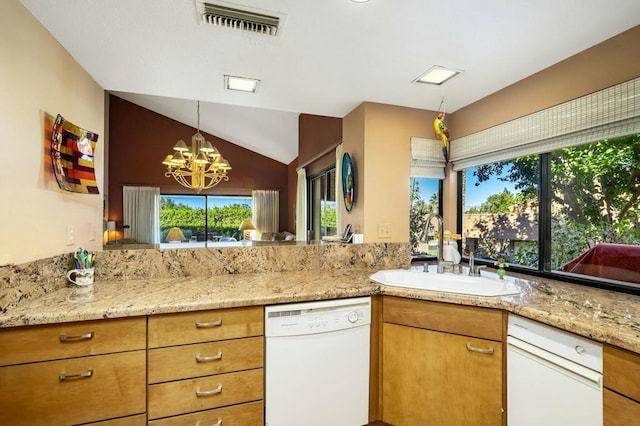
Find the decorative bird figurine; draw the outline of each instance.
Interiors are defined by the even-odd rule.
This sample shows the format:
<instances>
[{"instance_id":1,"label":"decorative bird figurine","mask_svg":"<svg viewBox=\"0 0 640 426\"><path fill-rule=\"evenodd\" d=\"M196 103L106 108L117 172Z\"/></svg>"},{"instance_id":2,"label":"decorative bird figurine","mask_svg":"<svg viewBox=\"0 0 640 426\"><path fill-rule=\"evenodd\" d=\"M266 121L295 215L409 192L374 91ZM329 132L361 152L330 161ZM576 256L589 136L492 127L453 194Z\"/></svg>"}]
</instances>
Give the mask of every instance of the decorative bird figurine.
<instances>
[{"instance_id":1,"label":"decorative bird figurine","mask_svg":"<svg viewBox=\"0 0 640 426\"><path fill-rule=\"evenodd\" d=\"M443 121L444 115L441 111L437 116L437 117L434 121L434 129L437 136L439 136L442 142L442 149L445 161L445 163L448 162L448 143L449 133L448 129Z\"/></svg>"}]
</instances>

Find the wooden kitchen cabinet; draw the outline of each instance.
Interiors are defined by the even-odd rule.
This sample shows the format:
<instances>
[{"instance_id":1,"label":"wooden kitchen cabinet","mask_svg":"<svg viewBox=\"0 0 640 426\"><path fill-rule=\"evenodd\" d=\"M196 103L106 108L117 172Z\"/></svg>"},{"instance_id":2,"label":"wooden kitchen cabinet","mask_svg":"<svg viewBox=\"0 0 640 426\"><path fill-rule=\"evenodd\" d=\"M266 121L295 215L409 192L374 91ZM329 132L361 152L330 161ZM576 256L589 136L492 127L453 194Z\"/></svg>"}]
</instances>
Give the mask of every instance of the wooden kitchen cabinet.
<instances>
[{"instance_id":1,"label":"wooden kitchen cabinet","mask_svg":"<svg viewBox=\"0 0 640 426\"><path fill-rule=\"evenodd\" d=\"M264 424L264 315L262 307L250 307L150 316L148 324L148 416L150 425L187 424Z\"/></svg>"},{"instance_id":2,"label":"wooden kitchen cabinet","mask_svg":"<svg viewBox=\"0 0 640 426\"><path fill-rule=\"evenodd\" d=\"M0 330L0 418L0 425L67 425L102 421L133 416L125 423L133 424L145 417L146 403L146 317L95 321L16 328Z\"/></svg>"},{"instance_id":3,"label":"wooden kitchen cabinet","mask_svg":"<svg viewBox=\"0 0 640 426\"><path fill-rule=\"evenodd\" d=\"M604 405L603 413L605 426L623 426L635 424L640 424L640 355L609 345L604 344L603 353L603 369L604 391L603 395Z\"/></svg>"},{"instance_id":4,"label":"wooden kitchen cabinet","mask_svg":"<svg viewBox=\"0 0 640 426\"><path fill-rule=\"evenodd\" d=\"M501 310L490 309L390 297L384 297L383 304L382 364L382 421L396 426L409 425L447 425L466 424L501 425L504 420L503 405L504 397L503 346L502 342L506 323Z\"/></svg>"}]
</instances>

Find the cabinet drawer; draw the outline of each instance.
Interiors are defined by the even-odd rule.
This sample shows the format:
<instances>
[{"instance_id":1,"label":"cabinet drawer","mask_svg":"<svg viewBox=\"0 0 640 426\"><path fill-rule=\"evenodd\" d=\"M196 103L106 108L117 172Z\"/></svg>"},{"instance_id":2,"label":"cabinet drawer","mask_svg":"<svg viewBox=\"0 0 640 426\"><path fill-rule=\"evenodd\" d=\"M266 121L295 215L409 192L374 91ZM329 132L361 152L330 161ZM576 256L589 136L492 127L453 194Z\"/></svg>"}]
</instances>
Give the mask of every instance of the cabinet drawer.
<instances>
[{"instance_id":1,"label":"cabinet drawer","mask_svg":"<svg viewBox=\"0 0 640 426\"><path fill-rule=\"evenodd\" d=\"M383 302L383 322L412 326L427 329L499 341L503 341L503 330L506 326L501 310L490 309L419 300L390 297L386 296Z\"/></svg>"},{"instance_id":2,"label":"cabinet drawer","mask_svg":"<svg viewBox=\"0 0 640 426\"><path fill-rule=\"evenodd\" d=\"M604 389L603 394L604 410L603 408L604 426L625 426L637 424L637 423L640 418L640 403L634 401L607 389Z\"/></svg>"},{"instance_id":3,"label":"cabinet drawer","mask_svg":"<svg viewBox=\"0 0 640 426\"><path fill-rule=\"evenodd\" d=\"M264 425L264 406L262 401L209 410L163 419L150 421L149 426L199 425L214 425L219 424L223 426L239 426Z\"/></svg>"},{"instance_id":4,"label":"cabinet drawer","mask_svg":"<svg viewBox=\"0 0 640 426\"><path fill-rule=\"evenodd\" d=\"M2 388L0 395L0 425L34 425L77 424L136 414L145 412L145 395L146 354L144 350L128 352L4 367L0 367L0 381ZM63 374L68 375L66 381L59 378ZM87 375L73 378L83 372Z\"/></svg>"},{"instance_id":5,"label":"cabinet drawer","mask_svg":"<svg viewBox=\"0 0 640 426\"><path fill-rule=\"evenodd\" d=\"M264 331L263 320L263 307L247 307L172 314L155 315L149 316L148 331L148 347L152 348L202 342L263 335Z\"/></svg>"},{"instance_id":6,"label":"cabinet drawer","mask_svg":"<svg viewBox=\"0 0 640 426\"><path fill-rule=\"evenodd\" d=\"M263 368L258 369L206 377L152 385L148 386L148 416L150 420L196 411L263 399Z\"/></svg>"},{"instance_id":7,"label":"cabinet drawer","mask_svg":"<svg viewBox=\"0 0 640 426\"><path fill-rule=\"evenodd\" d=\"M8 365L41 361L142 349L146 349L146 318L142 317L93 321L88 321L6 329L0 330L0 365Z\"/></svg>"},{"instance_id":8,"label":"cabinet drawer","mask_svg":"<svg viewBox=\"0 0 640 426\"><path fill-rule=\"evenodd\" d=\"M609 345L604 345L603 352L603 368L604 386L628 397L640 402L640 386L638 382L640 375L640 355Z\"/></svg>"},{"instance_id":9,"label":"cabinet drawer","mask_svg":"<svg viewBox=\"0 0 640 426\"><path fill-rule=\"evenodd\" d=\"M92 423L88 423L84 425L88 426L146 426L147 424L146 414L139 414L141 415L130 416L122 418L113 419Z\"/></svg>"},{"instance_id":10,"label":"cabinet drawer","mask_svg":"<svg viewBox=\"0 0 640 426\"><path fill-rule=\"evenodd\" d=\"M264 341L263 337L247 338L161 348L150 349L148 355L148 383L156 383L188 378L198 377L263 367L263 349Z\"/></svg>"}]
</instances>

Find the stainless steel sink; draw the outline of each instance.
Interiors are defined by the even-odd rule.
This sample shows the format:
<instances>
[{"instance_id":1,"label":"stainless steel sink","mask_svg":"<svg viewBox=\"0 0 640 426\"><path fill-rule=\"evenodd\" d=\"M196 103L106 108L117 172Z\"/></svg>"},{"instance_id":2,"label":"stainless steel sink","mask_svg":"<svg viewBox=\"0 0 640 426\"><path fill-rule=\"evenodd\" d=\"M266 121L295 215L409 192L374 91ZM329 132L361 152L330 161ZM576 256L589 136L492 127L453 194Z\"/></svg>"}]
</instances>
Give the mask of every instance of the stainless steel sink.
<instances>
[{"instance_id":1,"label":"stainless steel sink","mask_svg":"<svg viewBox=\"0 0 640 426\"><path fill-rule=\"evenodd\" d=\"M501 296L519 294L519 290L517 286L509 281L491 278L485 276L475 277L462 274L445 273L439 274L432 272L425 272L413 270L383 270L377 272L370 276L371 280L387 286L391 286L415 289L435 291L481 296Z\"/></svg>"}]
</instances>

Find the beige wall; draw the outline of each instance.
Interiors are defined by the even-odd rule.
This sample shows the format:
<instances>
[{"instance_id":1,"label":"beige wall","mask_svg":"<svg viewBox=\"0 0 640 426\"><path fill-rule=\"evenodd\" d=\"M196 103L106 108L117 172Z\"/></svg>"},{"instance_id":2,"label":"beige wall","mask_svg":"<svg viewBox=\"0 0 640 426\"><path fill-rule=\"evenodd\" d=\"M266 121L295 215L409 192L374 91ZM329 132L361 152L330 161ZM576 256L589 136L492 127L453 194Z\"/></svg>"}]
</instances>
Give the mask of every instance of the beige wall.
<instances>
[{"instance_id":1,"label":"beige wall","mask_svg":"<svg viewBox=\"0 0 640 426\"><path fill-rule=\"evenodd\" d=\"M58 113L74 123L99 134L96 152L96 173L99 189L103 194L104 134L104 91L77 63L17 0L3 0L0 4L0 65L0 126L2 137L0 145L0 265L22 263L72 251L79 245L96 251L102 248L103 222L103 195L76 194L59 190L49 160L49 140L52 121ZM67 225L73 225L75 240L71 246L66 244ZM95 239L90 241L90 230L95 229Z\"/></svg>"},{"instance_id":2,"label":"beige wall","mask_svg":"<svg viewBox=\"0 0 640 426\"><path fill-rule=\"evenodd\" d=\"M559 104L632 79L640 76L640 26L637 26L541 71L457 111L448 116L447 123L452 139L452 145L458 138ZM450 229L454 229L457 210L456 199L456 175L451 171L444 183L444 218Z\"/></svg>"},{"instance_id":3,"label":"beige wall","mask_svg":"<svg viewBox=\"0 0 640 426\"><path fill-rule=\"evenodd\" d=\"M410 177L410 137L432 138L435 112L368 102L364 102L343 119L343 135L344 151L350 153L356 166L356 204L350 213L343 210L343 224L351 223L354 228L363 232L367 243L380 242L409 242ZM379 230L380 226L389 228L390 238L380 237Z\"/></svg>"},{"instance_id":4,"label":"beige wall","mask_svg":"<svg viewBox=\"0 0 640 426\"><path fill-rule=\"evenodd\" d=\"M635 78L640 75L640 25L624 32L499 91L478 101L456 111L448 116L447 123L452 136L452 145L457 138L521 117Z\"/></svg>"}]
</instances>

